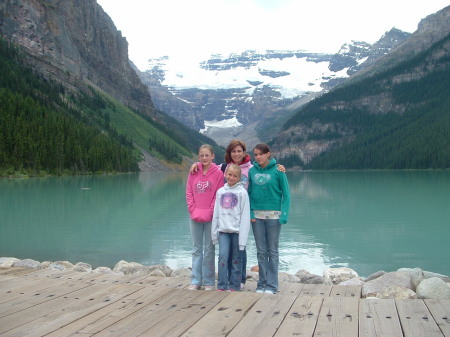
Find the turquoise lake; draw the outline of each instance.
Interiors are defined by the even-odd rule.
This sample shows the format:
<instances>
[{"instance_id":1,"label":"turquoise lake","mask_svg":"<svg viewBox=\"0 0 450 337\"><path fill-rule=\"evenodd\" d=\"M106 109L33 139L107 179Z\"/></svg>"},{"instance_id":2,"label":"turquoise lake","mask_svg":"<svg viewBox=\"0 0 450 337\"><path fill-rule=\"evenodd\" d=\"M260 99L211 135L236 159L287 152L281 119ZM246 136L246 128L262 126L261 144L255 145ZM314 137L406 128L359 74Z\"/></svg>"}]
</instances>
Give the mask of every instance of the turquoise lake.
<instances>
[{"instance_id":1,"label":"turquoise lake","mask_svg":"<svg viewBox=\"0 0 450 337\"><path fill-rule=\"evenodd\" d=\"M0 257L30 258L39 261L55 261L86 262L94 267L105 266L112 267L120 260L132 261L147 265L164 264L172 268L191 267L191 244L188 215L185 200L186 173L139 173L135 174L107 176L57 177L14 179L0 179ZM280 271L294 273L301 269L321 275L326 268L344 266L352 268L363 277L379 270L392 271L402 267L416 267L450 276L450 170L440 171L369 171L335 172L288 172L292 203L289 221L282 229L280 244ZM256 265L256 251L251 233L248 248L248 266Z\"/></svg>"}]
</instances>

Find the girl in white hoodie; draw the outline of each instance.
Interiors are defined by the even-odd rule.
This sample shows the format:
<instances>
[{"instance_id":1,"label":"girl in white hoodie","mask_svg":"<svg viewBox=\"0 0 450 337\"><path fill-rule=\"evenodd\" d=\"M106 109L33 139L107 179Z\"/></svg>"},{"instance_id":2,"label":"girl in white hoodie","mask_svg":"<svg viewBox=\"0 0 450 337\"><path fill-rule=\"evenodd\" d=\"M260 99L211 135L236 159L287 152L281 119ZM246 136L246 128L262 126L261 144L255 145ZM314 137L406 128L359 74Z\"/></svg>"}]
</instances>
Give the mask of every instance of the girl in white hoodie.
<instances>
[{"instance_id":1,"label":"girl in white hoodie","mask_svg":"<svg viewBox=\"0 0 450 337\"><path fill-rule=\"evenodd\" d=\"M246 190L241 181L241 168L235 164L229 164L225 172L225 176L227 183L217 191L211 230L213 244L219 243L218 276L218 282L217 287L219 291L239 291L242 277L242 273L241 260L239 252L245 250L247 243L250 225L250 207L249 198Z\"/></svg>"}]
</instances>

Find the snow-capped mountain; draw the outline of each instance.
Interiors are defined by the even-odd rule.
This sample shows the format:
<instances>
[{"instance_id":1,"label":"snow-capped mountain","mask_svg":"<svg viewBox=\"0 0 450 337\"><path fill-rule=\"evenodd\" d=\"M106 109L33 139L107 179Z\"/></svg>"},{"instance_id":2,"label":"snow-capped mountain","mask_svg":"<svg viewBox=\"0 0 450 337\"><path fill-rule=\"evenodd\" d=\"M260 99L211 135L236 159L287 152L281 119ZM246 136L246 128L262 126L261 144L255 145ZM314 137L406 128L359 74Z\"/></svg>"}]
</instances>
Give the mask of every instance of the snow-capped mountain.
<instances>
[{"instance_id":1,"label":"snow-capped mountain","mask_svg":"<svg viewBox=\"0 0 450 337\"><path fill-rule=\"evenodd\" d=\"M407 38L409 34L394 28L373 45L364 42L354 41L343 45L339 52L335 54L314 53L301 50L281 51L276 50L256 51L252 50L226 55L216 54L205 60L190 61L187 54L177 58L167 56L149 60L148 70L140 75L145 84L149 86L152 98L156 108L165 112L189 126L203 132L220 143L226 143L233 135L228 132L222 142L223 135L215 137L217 128L234 128L253 124L285 114L289 111L291 106L298 106L298 102L304 103L323 91L331 89L365 66L372 63Z\"/></svg>"}]
</instances>

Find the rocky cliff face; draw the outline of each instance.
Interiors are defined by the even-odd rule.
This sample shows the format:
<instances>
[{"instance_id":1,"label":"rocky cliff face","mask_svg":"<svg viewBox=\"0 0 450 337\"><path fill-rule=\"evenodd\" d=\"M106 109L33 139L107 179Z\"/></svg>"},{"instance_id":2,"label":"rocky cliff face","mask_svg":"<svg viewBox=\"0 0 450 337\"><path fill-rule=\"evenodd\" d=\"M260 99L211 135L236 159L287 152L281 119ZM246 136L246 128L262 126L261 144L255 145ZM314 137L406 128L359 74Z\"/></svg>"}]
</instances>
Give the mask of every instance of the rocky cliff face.
<instances>
[{"instance_id":1,"label":"rocky cliff face","mask_svg":"<svg viewBox=\"0 0 450 337\"><path fill-rule=\"evenodd\" d=\"M33 66L45 76L60 82L68 88L73 88L74 84L81 81L103 90L124 104L145 114L152 115L154 108L148 88L142 83L134 70L129 63L128 56L128 44L126 40L117 29L110 18L94 0L3 0L0 4L0 34L5 38L25 48L26 52L30 55L29 59Z\"/></svg>"}]
</instances>

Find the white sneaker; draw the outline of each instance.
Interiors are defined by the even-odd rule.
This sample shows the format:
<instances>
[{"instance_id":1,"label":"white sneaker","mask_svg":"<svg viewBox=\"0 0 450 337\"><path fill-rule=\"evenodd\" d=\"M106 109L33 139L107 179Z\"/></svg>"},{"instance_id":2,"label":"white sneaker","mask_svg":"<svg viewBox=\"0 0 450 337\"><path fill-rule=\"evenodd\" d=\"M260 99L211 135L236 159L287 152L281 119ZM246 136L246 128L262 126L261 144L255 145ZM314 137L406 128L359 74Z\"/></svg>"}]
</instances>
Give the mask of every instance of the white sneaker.
<instances>
[{"instance_id":1,"label":"white sneaker","mask_svg":"<svg viewBox=\"0 0 450 337\"><path fill-rule=\"evenodd\" d=\"M264 293L264 290L262 289L256 289L256 291L254 292L259 293Z\"/></svg>"},{"instance_id":2,"label":"white sneaker","mask_svg":"<svg viewBox=\"0 0 450 337\"><path fill-rule=\"evenodd\" d=\"M240 289L243 290L245 286L245 284L243 283L240 284Z\"/></svg>"},{"instance_id":3,"label":"white sneaker","mask_svg":"<svg viewBox=\"0 0 450 337\"><path fill-rule=\"evenodd\" d=\"M269 294L273 295L276 293L270 290L266 290L265 289L264 294Z\"/></svg>"}]
</instances>

